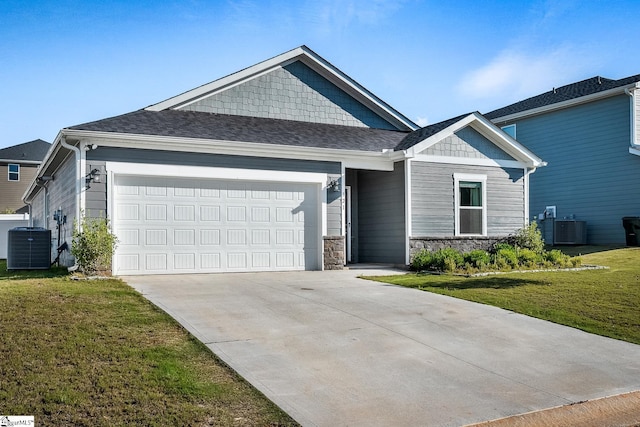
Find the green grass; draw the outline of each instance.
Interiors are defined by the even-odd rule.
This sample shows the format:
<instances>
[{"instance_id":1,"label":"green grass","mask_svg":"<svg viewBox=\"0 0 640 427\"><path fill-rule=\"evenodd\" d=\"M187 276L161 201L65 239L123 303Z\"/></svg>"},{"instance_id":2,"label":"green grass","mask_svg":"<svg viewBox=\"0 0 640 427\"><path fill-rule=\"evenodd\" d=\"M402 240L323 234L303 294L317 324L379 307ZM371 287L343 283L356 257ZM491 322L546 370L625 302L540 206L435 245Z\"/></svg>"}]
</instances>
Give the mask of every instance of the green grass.
<instances>
[{"instance_id":1,"label":"green grass","mask_svg":"<svg viewBox=\"0 0 640 427\"><path fill-rule=\"evenodd\" d=\"M377 277L372 279L496 306L520 313L577 328L596 334L640 344L640 248L611 249L598 251L593 248L586 248L588 253L582 256L583 264L593 264L611 267L606 270L590 270L574 272L512 273L501 275L469 278L456 276L408 274L403 276ZM574 249L572 255L578 255Z\"/></svg>"},{"instance_id":2,"label":"green grass","mask_svg":"<svg viewBox=\"0 0 640 427\"><path fill-rule=\"evenodd\" d=\"M154 426L297 425L292 419L224 364L172 319L119 280L74 281L68 278L65 270L7 272L5 260L0 263L0 414L35 415L37 425L113 426L136 425Z\"/></svg>"}]
</instances>

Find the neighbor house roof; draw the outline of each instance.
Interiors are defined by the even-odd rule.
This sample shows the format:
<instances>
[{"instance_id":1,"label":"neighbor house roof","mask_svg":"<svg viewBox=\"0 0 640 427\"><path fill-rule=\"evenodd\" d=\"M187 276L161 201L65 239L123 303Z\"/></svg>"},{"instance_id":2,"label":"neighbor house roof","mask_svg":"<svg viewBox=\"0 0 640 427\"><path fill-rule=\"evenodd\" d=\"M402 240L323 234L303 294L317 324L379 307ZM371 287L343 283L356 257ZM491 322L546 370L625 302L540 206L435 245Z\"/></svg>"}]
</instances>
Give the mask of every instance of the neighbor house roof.
<instances>
[{"instance_id":1,"label":"neighbor house roof","mask_svg":"<svg viewBox=\"0 0 640 427\"><path fill-rule=\"evenodd\" d=\"M13 161L17 163L40 163L44 158L50 147L50 143L39 139L2 149L0 149L0 161Z\"/></svg>"},{"instance_id":2,"label":"neighbor house roof","mask_svg":"<svg viewBox=\"0 0 640 427\"><path fill-rule=\"evenodd\" d=\"M147 110L139 110L127 114L74 126L66 129L121 134L154 135L156 136L259 143L306 147L368 151L381 151L385 149L392 149L406 136L407 132L296 121L233 115L174 110L151 111Z\"/></svg>"},{"instance_id":3,"label":"neighbor house roof","mask_svg":"<svg viewBox=\"0 0 640 427\"><path fill-rule=\"evenodd\" d=\"M634 85L640 81L640 74L616 80L613 80L598 76L556 88L541 94L492 111L483 115L492 120L518 114L531 110L542 109L545 107L568 102L587 96L601 94L604 96L607 91L619 89L621 93L625 87Z\"/></svg>"}]
</instances>

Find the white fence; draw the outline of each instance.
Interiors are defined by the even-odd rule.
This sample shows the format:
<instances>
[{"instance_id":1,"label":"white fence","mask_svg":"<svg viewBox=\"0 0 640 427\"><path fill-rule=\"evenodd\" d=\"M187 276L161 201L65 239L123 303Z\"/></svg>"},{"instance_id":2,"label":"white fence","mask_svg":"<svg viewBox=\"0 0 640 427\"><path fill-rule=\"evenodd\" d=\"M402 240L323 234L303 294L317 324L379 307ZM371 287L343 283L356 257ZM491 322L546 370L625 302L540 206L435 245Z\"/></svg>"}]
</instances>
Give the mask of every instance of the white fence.
<instances>
[{"instance_id":1,"label":"white fence","mask_svg":"<svg viewBox=\"0 0 640 427\"><path fill-rule=\"evenodd\" d=\"M0 214L0 259L7 259L8 233L9 230L18 227L25 227L29 226L29 214Z\"/></svg>"}]
</instances>

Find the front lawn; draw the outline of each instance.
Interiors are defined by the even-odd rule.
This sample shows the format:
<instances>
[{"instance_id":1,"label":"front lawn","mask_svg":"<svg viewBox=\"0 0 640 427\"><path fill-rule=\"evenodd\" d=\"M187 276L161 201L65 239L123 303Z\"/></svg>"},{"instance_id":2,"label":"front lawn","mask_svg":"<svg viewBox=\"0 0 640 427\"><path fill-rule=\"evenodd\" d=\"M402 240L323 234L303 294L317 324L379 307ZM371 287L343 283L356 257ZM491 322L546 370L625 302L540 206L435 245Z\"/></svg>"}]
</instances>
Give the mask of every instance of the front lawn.
<instances>
[{"instance_id":1,"label":"front lawn","mask_svg":"<svg viewBox=\"0 0 640 427\"><path fill-rule=\"evenodd\" d=\"M35 415L36 425L117 426L133 425L156 426L172 425L191 426L297 425L292 419L230 369L172 319L119 280L74 281L69 279L64 270L7 273L5 260L0 262L0 413L6 415Z\"/></svg>"},{"instance_id":2,"label":"front lawn","mask_svg":"<svg viewBox=\"0 0 640 427\"><path fill-rule=\"evenodd\" d=\"M591 270L572 272L511 273L503 275L471 278L445 275L409 274L402 276L378 277L372 279L500 307L516 312L570 326L593 333L640 344L640 247L597 251L581 256L583 264L593 264L611 267L606 270Z\"/></svg>"}]
</instances>

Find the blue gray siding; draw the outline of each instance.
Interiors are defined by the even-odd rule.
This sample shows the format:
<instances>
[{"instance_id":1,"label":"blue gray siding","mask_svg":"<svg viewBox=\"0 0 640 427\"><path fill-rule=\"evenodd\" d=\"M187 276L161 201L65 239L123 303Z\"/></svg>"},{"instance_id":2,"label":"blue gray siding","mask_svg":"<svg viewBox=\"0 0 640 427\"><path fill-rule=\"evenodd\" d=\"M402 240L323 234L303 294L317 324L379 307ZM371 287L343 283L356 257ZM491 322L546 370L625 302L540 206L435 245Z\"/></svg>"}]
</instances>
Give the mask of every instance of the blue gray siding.
<instances>
[{"instance_id":1,"label":"blue gray siding","mask_svg":"<svg viewBox=\"0 0 640 427\"><path fill-rule=\"evenodd\" d=\"M178 108L183 110L291 120L320 123L368 127L395 130L396 128L326 79L301 62L297 61L216 94L211 95L196 102Z\"/></svg>"},{"instance_id":2,"label":"blue gray siding","mask_svg":"<svg viewBox=\"0 0 640 427\"><path fill-rule=\"evenodd\" d=\"M405 231L404 162L396 162L393 172L367 171L357 171L357 177L358 235L358 262L366 262L404 264L406 247Z\"/></svg>"},{"instance_id":3,"label":"blue gray siding","mask_svg":"<svg viewBox=\"0 0 640 427\"><path fill-rule=\"evenodd\" d=\"M517 169L482 166L459 165L413 161L411 165L411 182L412 228L411 237L425 236L434 237L449 237L454 236L455 224L454 173L480 174L487 176L487 236L505 236L524 226L524 173L522 169Z\"/></svg>"},{"instance_id":4,"label":"blue gray siding","mask_svg":"<svg viewBox=\"0 0 640 427\"><path fill-rule=\"evenodd\" d=\"M587 239L590 244L625 243L625 237L621 219L625 216L640 216L640 157L629 154L630 136L630 99L626 94L517 121L517 139L547 162L548 166L539 169L531 176L530 189L530 211L532 216L544 212L545 206L556 205L558 218L575 215L577 219L587 221Z\"/></svg>"}]
</instances>

